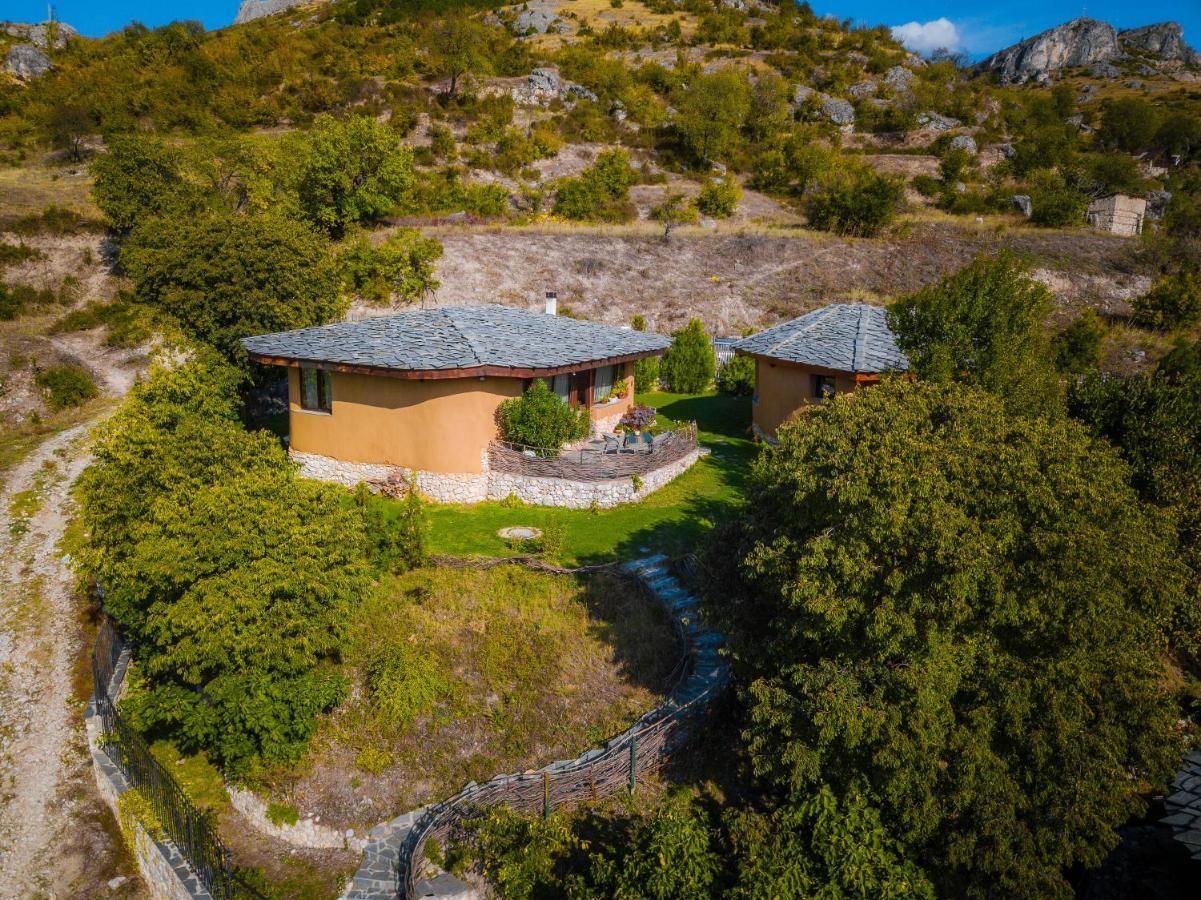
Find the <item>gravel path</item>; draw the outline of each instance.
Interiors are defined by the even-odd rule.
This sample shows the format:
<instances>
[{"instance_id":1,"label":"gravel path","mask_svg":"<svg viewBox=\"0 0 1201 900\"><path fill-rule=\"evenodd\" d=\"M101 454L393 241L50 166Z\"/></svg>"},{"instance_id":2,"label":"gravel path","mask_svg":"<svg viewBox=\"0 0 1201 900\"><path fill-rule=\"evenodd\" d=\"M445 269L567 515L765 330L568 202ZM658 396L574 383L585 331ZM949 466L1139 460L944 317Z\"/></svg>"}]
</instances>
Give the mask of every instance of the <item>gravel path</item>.
<instances>
[{"instance_id":1,"label":"gravel path","mask_svg":"<svg viewBox=\"0 0 1201 900\"><path fill-rule=\"evenodd\" d=\"M59 548L73 508L69 488L91 460L84 445L90 422L54 435L9 472L0 496L0 898L114 896L141 892L137 878L130 878L123 848L112 837L112 823L95 790L83 732L80 703L73 690L74 669L84 652L73 576Z\"/></svg>"}]
</instances>

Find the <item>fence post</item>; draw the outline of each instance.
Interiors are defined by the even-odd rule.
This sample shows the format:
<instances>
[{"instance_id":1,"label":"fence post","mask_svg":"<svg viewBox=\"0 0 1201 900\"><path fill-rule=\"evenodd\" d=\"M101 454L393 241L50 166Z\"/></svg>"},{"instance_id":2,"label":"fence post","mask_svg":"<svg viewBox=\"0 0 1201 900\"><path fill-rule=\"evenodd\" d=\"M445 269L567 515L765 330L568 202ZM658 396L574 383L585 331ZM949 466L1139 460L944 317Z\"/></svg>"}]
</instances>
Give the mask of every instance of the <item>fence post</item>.
<instances>
[{"instance_id":1,"label":"fence post","mask_svg":"<svg viewBox=\"0 0 1201 900\"><path fill-rule=\"evenodd\" d=\"M544 820L548 819L550 814L549 793L549 777L548 773L544 771L542 774L543 776L544 799L543 810L543 818Z\"/></svg>"},{"instance_id":2,"label":"fence post","mask_svg":"<svg viewBox=\"0 0 1201 900\"><path fill-rule=\"evenodd\" d=\"M636 784L636 738L632 738L630 746L629 783L629 790L631 794L634 793Z\"/></svg>"}]
</instances>

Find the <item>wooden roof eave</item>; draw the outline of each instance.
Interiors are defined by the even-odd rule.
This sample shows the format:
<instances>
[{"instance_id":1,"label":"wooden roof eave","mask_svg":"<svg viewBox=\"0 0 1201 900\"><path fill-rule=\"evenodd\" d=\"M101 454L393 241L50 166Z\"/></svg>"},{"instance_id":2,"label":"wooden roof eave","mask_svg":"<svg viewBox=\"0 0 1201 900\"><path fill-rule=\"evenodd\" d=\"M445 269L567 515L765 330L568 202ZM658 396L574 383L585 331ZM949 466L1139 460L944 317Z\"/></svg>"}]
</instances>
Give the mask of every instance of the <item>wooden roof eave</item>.
<instances>
[{"instance_id":1,"label":"wooden roof eave","mask_svg":"<svg viewBox=\"0 0 1201 900\"><path fill-rule=\"evenodd\" d=\"M261 364L300 368L310 367L338 373L368 375L413 380L433 380L493 377L524 378L546 377L589 370L608 365L617 365L663 354L666 350L652 350L609 357L556 367L536 368L525 368L485 365L470 367L442 369L397 369L379 366L343 363L322 360L275 356L251 351L248 355L250 359Z\"/></svg>"},{"instance_id":2,"label":"wooden roof eave","mask_svg":"<svg viewBox=\"0 0 1201 900\"><path fill-rule=\"evenodd\" d=\"M857 372L847 369L836 369L788 360L773 356L736 349L735 353L771 364L819 375L842 377L851 376L856 382L865 383L878 381L886 372Z\"/></svg>"}]
</instances>

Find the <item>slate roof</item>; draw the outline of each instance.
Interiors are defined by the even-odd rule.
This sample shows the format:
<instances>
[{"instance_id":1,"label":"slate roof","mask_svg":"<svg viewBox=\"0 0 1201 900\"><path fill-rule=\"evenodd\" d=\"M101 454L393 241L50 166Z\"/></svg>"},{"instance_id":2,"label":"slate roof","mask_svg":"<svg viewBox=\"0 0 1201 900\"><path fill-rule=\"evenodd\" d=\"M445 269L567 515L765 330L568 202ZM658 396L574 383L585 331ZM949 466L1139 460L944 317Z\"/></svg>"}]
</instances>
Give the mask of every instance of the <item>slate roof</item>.
<instances>
[{"instance_id":1,"label":"slate roof","mask_svg":"<svg viewBox=\"0 0 1201 900\"><path fill-rule=\"evenodd\" d=\"M907 370L909 363L904 353L897 347L893 333L887 326L884 309L866 304L831 304L741 340L734 347L741 352L840 371L856 373L874 373Z\"/></svg>"},{"instance_id":2,"label":"slate roof","mask_svg":"<svg viewBox=\"0 0 1201 900\"><path fill-rule=\"evenodd\" d=\"M432 371L481 367L491 369L553 369L616 357L663 352L671 341L657 334L496 305L481 305L414 310L393 315L244 338L241 343L251 354L307 362L340 364L409 371Z\"/></svg>"}]
</instances>

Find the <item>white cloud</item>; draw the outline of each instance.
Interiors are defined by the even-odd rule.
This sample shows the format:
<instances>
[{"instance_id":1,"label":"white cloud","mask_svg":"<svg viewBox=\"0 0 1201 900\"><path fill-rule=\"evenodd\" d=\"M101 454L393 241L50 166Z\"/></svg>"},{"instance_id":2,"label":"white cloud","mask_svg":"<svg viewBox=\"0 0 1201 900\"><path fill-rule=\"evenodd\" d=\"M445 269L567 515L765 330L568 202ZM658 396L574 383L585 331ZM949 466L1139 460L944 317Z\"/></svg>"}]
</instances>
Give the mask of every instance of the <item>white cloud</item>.
<instances>
[{"instance_id":1,"label":"white cloud","mask_svg":"<svg viewBox=\"0 0 1201 900\"><path fill-rule=\"evenodd\" d=\"M961 35L956 25L944 16L925 23L911 22L891 28L892 36L910 50L926 56L941 47L953 51L959 50L961 45Z\"/></svg>"}]
</instances>

